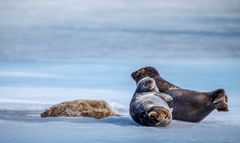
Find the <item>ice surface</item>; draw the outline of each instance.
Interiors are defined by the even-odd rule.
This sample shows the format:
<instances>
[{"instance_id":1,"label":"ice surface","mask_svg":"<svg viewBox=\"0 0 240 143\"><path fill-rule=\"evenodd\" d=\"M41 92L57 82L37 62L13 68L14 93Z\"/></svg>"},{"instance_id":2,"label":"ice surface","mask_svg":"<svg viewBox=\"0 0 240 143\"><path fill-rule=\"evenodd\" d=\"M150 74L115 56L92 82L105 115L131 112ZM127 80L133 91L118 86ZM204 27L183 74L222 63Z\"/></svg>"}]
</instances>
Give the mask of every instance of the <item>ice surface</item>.
<instances>
[{"instance_id":1,"label":"ice surface","mask_svg":"<svg viewBox=\"0 0 240 143\"><path fill-rule=\"evenodd\" d=\"M235 142L239 140L240 124L239 125L240 117L239 90L238 86L240 81L238 76L240 69L239 63L234 60L210 61L187 62L185 61L167 61L155 62L151 61L133 62L130 67L127 61L116 61L106 62L105 60L89 61L84 60L82 61L32 62L16 61L2 61L0 69L1 84L0 91L0 132L1 142L5 143L34 142L225 142ZM139 68L144 64L148 65L152 64L159 69L161 74L168 79L184 87L206 91L213 90L220 87L225 88L229 97L229 112L219 112L215 111L212 113L200 123L189 123L174 120L168 127L164 128L143 127L134 122L130 117L128 111L129 104L136 85L130 77L130 72ZM78 117L74 118L59 117L55 118L40 118L40 113L52 105L67 100L73 100L76 99L102 99L108 101L115 111L117 111L121 116L115 117L111 117L99 120L91 118ZM24 74L14 74L15 76L7 75L8 71L14 71L24 73L34 73L27 76ZM55 75L53 79L52 76L41 76L44 75ZM110 73L107 76L104 72ZM175 68L180 69L175 72ZM115 87L110 85L115 83ZM86 66L83 61L88 63ZM86 77L90 77L88 81ZM184 66L184 69L179 68Z\"/></svg>"},{"instance_id":2,"label":"ice surface","mask_svg":"<svg viewBox=\"0 0 240 143\"><path fill-rule=\"evenodd\" d=\"M162 128L147 127L141 126L132 121L129 116L112 117L99 120L90 118L65 118L61 117L55 118L46 118L42 119L38 116L32 116L32 114L27 111L2 113L5 111L0 111L1 116L0 125L1 142L7 143L9 142L13 143L26 142L94 142L173 142L236 142L240 139L239 134L240 125L239 124L239 108L237 109L232 109L231 112L223 114L215 112L212 114L205 120L199 123L190 123L172 120L174 121L168 127ZM9 119L6 117L2 118L2 114L9 117Z\"/></svg>"}]
</instances>

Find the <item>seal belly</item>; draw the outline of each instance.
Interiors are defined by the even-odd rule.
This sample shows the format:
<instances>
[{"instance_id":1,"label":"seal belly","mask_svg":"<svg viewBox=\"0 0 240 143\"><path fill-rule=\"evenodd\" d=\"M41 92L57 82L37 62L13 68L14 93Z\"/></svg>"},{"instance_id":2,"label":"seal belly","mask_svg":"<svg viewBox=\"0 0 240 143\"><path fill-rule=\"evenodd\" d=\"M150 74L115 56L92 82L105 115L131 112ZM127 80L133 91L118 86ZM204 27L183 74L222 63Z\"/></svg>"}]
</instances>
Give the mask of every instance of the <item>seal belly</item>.
<instances>
[{"instance_id":1,"label":"seal belly","mask_svg":"<svg viewBox=\"0 0 240 143\"><path fill-rule=\"evenodd\" d=\"M135 121L140 124L147 126L165 126L171 123L172 117L171 111L167 103L162 98L155 95L156 94L151 94L141 95L139 94L135 97L137 98L133 98L131 103L130 104L130 114L134 121Z\"/></svg>"}]
</instances>

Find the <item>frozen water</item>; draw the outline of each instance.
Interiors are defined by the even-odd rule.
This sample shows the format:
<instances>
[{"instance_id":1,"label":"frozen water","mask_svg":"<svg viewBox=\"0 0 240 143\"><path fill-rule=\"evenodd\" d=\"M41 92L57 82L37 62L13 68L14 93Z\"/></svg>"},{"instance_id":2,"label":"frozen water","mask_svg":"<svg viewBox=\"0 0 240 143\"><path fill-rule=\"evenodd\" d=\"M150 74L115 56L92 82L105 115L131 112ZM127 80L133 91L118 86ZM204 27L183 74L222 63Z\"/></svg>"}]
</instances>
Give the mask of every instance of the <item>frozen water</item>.
<instances>
[{"instance_id":1,"label":"frozen water","mask_svg":"<svg viewBox=\"0 0 240 143\"><path fill-rule=\"evenodd\" d=\"M33 62L15 61L2 61L0 67L1 71L0 104L0 130L1 142L7 143L8 142L14 143L25 142L123 142L160 142L164 141L169 142L235 142L240 139L238 135L240 130L240 112L239 95L238 97L240 81L239 78L240 64L234 60L206 61L202 60L197 62L175 61L162 61L158 62L150 61L137 61L130 64L126 61L110 61L106 62L101 60L93 61L82 60L78 61ZM200 123L190 123L174 121L167 128L160 128L144 127L137 124L130 118L128 111L129 104L136 85L130 77L130 72L139 68L143 65L153 65L159 69L162 76L179 85L185 87L205 91L213 90L220 87L225 88L229 97L230 112L219 112L215 111ZM76 99L102 99L108 101L111 105L121 116L107 118L99 120L91 118L82 118L84 117L70 118L59 117L55 118L40 118L40 113L48 107L56 103L66 100L73 100ZM12 77L12 71L16 71ZM23 73L31 73L27 76ZM83 65L83 61L87 63ZM17 72L22 74L15 74Z\"/></svg>"}]
</instances>

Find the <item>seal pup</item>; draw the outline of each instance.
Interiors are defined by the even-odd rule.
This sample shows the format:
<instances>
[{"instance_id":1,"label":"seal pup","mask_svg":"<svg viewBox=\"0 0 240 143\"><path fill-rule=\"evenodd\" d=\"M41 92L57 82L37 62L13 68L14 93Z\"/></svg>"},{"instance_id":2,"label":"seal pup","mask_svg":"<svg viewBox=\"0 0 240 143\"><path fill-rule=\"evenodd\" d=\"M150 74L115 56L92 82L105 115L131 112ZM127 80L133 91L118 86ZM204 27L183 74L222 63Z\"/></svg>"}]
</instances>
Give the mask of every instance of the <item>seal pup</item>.
<instances>
[{"instance_id":1,"label":"seal pup","mask_svg":"<svg viewBox=\"0 0 240 143\"><path fill-rule=\"evenodd\" d=\"M99 119L111 116L116 116L117 114L113 111L111 107L106 101L102 100L76 100L72 101L67 101L54 105L48 109L46 109L42 114L41 112L41 117L55 117L60 116L71 117L82 116L87 117L91 117Z\"/></svg>"},{"instance_id":2,"label":"seal pup","mask_svg":"<svg viewBox=\"0 0 240 143\"><path fill-rule=\"evenodd\" d=\"M156 82L159 91L171 95L174 101L168 102L168 104L172 109L173 107L173 119L192 122L198 122L202 120L210 113L215 109L217 109L217 111L228 111L228 98L226 94L224 89L219 89L209 92L203 92L186 89L181 88L173 84L162 78L156 69L152 67L145 67L136 71L131 74L132 78L136 81L136 83L140 80L145 77L149 77L153 78Z\"/></svg>"},{"instance_id":3,"label":"seal pup","mask_svg":"<svg viewBox=\"0 0 240 143\"><path fill-rule=\"evenodd\" d=\"M145 77L138 82L136 90L132 98L129 111L131 116L133 120L142 125L149 126L157 126L161 127L166 126L172 121L172 110L168 105L166 102L168 102L172 100L172 96L163 93L159 93L158 89L155 82L152 78L148 77Z\"/></svg>"}]
</instances>

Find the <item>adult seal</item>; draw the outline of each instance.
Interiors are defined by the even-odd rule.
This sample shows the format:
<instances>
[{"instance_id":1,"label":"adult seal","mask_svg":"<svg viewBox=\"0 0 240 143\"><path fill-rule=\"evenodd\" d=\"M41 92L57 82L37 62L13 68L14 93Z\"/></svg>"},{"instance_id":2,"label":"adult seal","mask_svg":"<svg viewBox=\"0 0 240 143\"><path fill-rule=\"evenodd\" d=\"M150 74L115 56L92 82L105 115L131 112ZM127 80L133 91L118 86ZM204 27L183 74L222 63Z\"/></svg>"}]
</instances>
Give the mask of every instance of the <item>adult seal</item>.
<instances>
[{"instance_id":1,"label":"adult seal","mask_svg":"<svg viewBox=\"0 0 240 143\"><path fill-rule=\"evenodd\" d=\"M133 120L142 125L149 126L157 126L161 127L166 126L172 121L172 109L168 106L167 102L171 101L172 97L168 95L163 93L159 93L155 82L152 78L146 77L145 77L138 82L137 88L132 98L129 111L131 116Z\"/></svg>"},{"instance_id":2,"label":"adult seal","mask_svg":"<svg viewBox=\"0 0 240 143\"><path fill-rule=\"evenodd\" d=\"M131 74L132 78L137 82L139 81L145 77L150 77L154 79L160 92L162 92L170 95L173 99L171 102L168 102L169 107L174 109L173 110L173 119L192 122L199 122L202 120L214 110L217 109L217 111L228 111L228 98L224 90L225 89L217 89L213 91L207 92L203 92L186 89L181 88L177 86L162 78L156 69L152 67L145 67L136 71Z\"/></svg>"}]
</instances>

